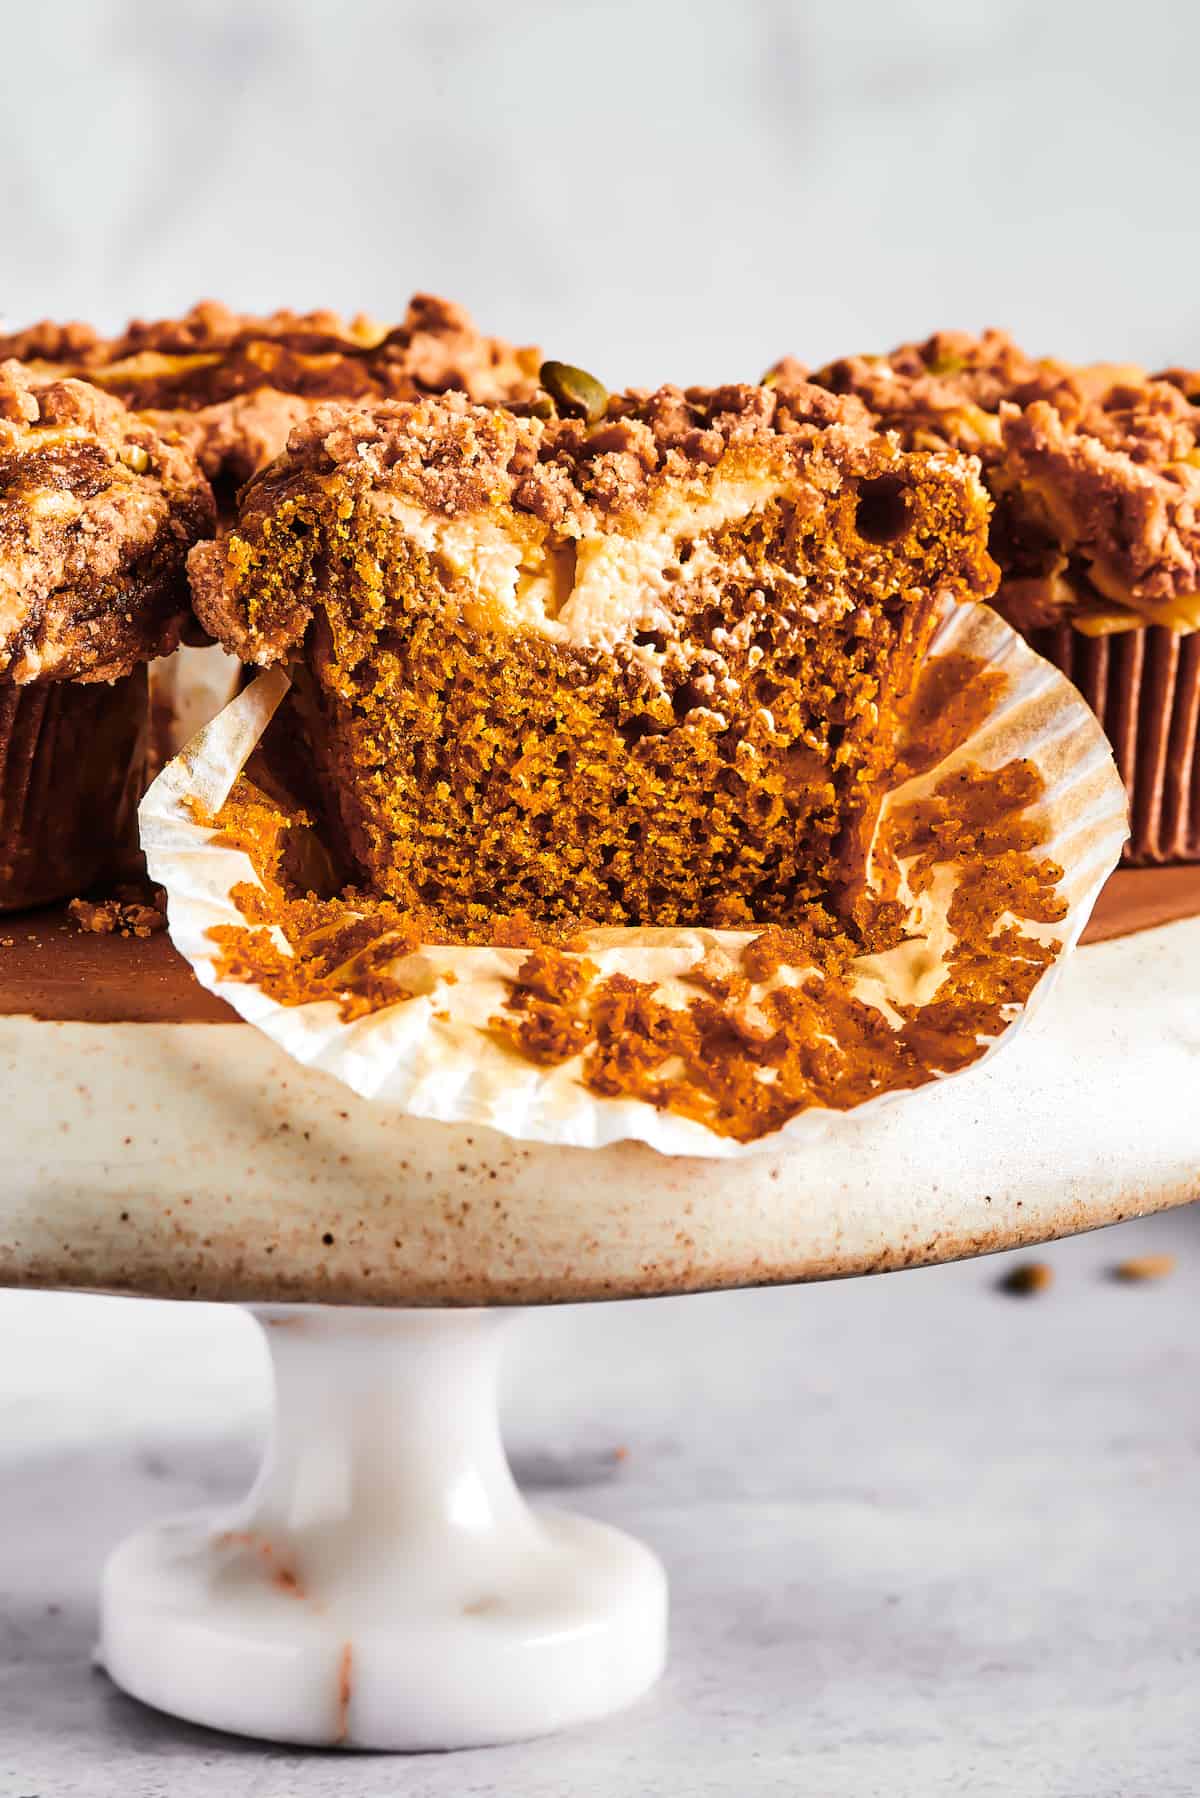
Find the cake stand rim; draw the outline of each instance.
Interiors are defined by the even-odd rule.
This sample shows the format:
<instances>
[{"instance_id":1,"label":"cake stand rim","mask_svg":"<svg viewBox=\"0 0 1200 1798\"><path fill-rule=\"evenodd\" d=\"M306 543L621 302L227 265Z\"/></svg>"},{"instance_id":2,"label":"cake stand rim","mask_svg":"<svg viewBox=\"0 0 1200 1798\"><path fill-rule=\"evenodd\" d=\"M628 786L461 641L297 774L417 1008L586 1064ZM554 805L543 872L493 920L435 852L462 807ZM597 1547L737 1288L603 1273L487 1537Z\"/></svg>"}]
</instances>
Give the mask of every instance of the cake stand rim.
<instances>
[{"instance_id":1,"label":"cake stand rim","mask_svg":"<svg viewBox=\"0 0 1200 1798\"><path fill-rule=\"evenodd\" d=\"M1081 948L1045 1011L990 1065L945 1082L918 1107L895 1106L847 1149L701 1162L626 1143L595 1151L523 1145L484 1130L404 1120L404 1139L387 1135L371 1106L290 1062L244 1024L81 1026L0 1018L0 1125L33 1145L0 1176L0 1285L237 1302L437 1307L539 1305L855 1277L1028 1246L1200 1198L1200 1146L1183 1102L1200 1069L1200 917ZM195 1109L189 1159L169 1143L171 1095L187 1090ZM304 1142L305 1106L334 1091L339 1122L323 1139ZM143 1081L146 1138L122 1129L121 1103L140 1111L134 1078ZM62 1106L84 1107L85 1119L59 1119L37 1078L57 1079ZM233 1132L226 1160L211 1154L214 1119L227 1119ZM70 1051L37 1066L36 1044L57 1041ZM954 1154L936 1154L938 1129L946 1130ZM139 1050L131 1070L113 1044ZM990 1152L1007 1160L991 1179Z\"/></svg>"}]
</instances>

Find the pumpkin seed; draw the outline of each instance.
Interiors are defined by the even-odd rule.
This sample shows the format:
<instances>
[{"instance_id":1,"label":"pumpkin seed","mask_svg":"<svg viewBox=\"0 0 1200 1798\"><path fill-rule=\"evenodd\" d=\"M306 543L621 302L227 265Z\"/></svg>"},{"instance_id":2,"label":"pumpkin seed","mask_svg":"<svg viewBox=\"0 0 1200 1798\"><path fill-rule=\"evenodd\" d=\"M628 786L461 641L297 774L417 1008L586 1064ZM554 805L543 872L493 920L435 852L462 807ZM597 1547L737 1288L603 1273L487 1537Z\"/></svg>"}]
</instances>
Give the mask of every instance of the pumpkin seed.
<instances>
[{"instance_id":1,"label":"pumpkin seed","mask_svg":"<svg viewBox=\"0 0 1200 1798\"><path fill-rule=\"evenodd\" d=\"M588 424L594 424L604 417L607 411L609 396L604 386L594 377L585 371L564 363L551 360L542 364L539 376L542 386L558 405L582 414Z\"/></svg>"}]
</instances>

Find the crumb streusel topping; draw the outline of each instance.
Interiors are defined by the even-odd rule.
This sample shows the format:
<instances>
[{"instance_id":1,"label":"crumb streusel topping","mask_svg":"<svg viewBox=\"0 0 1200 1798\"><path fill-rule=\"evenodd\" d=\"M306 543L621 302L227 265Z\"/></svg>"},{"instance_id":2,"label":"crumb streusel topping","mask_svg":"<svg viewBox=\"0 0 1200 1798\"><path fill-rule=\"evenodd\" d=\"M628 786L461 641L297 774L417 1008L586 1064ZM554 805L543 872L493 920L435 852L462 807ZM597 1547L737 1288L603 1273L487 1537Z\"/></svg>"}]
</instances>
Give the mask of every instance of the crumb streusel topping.
<instances>
[{"instance_id":1,"label":"crumb streusel topping","mask_svg":"<svg viewBox=\"0 0 1200 1798\"><path fill-rule=\"evenodd\" d=\"M366 402L458 390L483 403L526 398L537 389L538 353L480 333L464 309L435 296L417 294L400 324L391 327L363 315L348 320L328 309L306 313L283 310L264 316L239 314L214 301L202 301L178 320L133 321L121 335L107 339L85 324L43 322L0 341L0 356L17 356L48 372L70 373L93 382L190 444L210 477L241 483L283 450L290 430L323 401Z\"/></svg>"},{"instance_id":2,"label":"crumb streusel topping","mask_svg":"<svg viewBox=\"0 0 1200 1798\"><path fill-rule=\"evenodd\" d=\"M1157 624L1186 631L1200 627L1200 404L1200 378L1179 369L1154 378L1138 367L1110 364L1075 366L1053 358L1031 358L999 330L979 336L944 331L884 355L837 359L811 378L834 391L859 397L881 429L894 430L908 447L955 448L978 456L995 505L990 545L1003 573L996 606L1022 631L1066 623L1093 635ZM794 379L798 365L785 359L776 373Z\"/></svg>"},{"instance_id":3,"label":"crumb streusel topping","mask_svg":"<svg viewBox=\"0 0 1200 1798\"><path fill-rule=\"evenodd\" d=\"M188 449L167 440L113 397L77 380L45 379L12 359L0 364L0 681L25 683L42 680L112 681L175 647L189 610L184 561L191 546L214 529L215 513L210 489Z\"/></svg>"}]
</instances>

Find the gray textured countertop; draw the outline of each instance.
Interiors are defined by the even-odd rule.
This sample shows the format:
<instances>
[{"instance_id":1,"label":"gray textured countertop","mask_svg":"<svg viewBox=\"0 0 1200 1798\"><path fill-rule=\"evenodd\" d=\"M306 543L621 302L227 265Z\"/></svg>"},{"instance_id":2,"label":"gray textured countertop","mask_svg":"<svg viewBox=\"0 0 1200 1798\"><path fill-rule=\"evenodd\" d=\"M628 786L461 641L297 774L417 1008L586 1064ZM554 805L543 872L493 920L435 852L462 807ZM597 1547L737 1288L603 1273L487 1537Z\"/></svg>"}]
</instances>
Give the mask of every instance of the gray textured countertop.
<instances>
[{"instance_id":1,"label":"gray textured countertop","mask_svg":"<svg viewBox=\"0 0 1200 1798\"><path fill-rule=\"evenodd\" d=\"M1038 1251L1056 1270L1053 1288L1025 1301L996 1293L1000 1259L846 1284L532 1313L514 1327L508 1363L507 1439L526 1487L632 1529L659 1550L673 1579L673 1655L665 1683L636 1709L599 1725L530 1745L399 1762L378 1756L303 1755L216 1736L140 1709L90 1666L98 1569L109 1546L144 1519L239 1492L249 1480L266 1410L265 1358L247 1319L219 1309L27 1294L0 1297L0 1797L261 1798L604 1794L813 1794L817 1798L958 1794L1032 1798L1181 1798L1200 1789L1200 1583L1194 1547L1200 1485L1200 1350L1194 1326L1200 1270L1200 1211L1192 1208ZM1116 1260L1142 1252L1174 1252L1179 1266L1165 1281L1122 1287L1106 1276Z\"/></svg>"}]
</instances>

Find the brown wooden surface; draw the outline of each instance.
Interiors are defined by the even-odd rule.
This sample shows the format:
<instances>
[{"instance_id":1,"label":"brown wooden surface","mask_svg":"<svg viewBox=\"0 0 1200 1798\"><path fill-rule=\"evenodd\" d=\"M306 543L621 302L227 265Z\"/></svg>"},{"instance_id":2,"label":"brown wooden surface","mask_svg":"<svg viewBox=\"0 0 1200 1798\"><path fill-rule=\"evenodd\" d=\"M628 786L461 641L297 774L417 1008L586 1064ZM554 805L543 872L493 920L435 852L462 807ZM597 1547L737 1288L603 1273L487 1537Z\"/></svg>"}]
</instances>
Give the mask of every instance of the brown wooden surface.
<instances>
[{"instance_id":1,"label":"brown wooden surface","mask_svg":"<svg viewBox=\"0 0 1200 1798\"><path fill-rule=\"evenodd\" d=\"M240 1021L231 1009L200 986L163 931L147 939L95 935L81 930L60 907L0 918L0 1016L29 1015L40 1019L109 1022L229 1023ZM1083 940L1094 943L1200 913L1200 864L1157 868L1118 870L1102 893Z\"/></svg>"},{"instance_id":2,"label":"brown wooden surface","mask_svg":"<svg viewBox=\"0 0 1200 1798\"><path fill-rule=\"evenodd\" d=\"M0 1016L29 1015L39 1019L96 1022L237 1022L236 1013L202 988L163 930L146 939L89 933L80 929L61 906L28 913L0 917Z\"/></svg>"},{"instance_id":3,"label":"brown wooden surface","mask_svg":"<svg viewBox=\"0 0 1200 1798\"><path fill-rule=\"evenodd\" d=\"M1200 863L1157 867L1117 869L1100 896L1082 940L1087 943L1107 940L1200 914Z\"/></svg>"}]
</instances>

